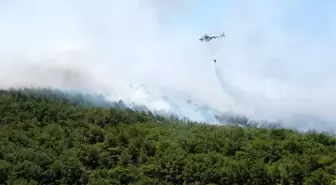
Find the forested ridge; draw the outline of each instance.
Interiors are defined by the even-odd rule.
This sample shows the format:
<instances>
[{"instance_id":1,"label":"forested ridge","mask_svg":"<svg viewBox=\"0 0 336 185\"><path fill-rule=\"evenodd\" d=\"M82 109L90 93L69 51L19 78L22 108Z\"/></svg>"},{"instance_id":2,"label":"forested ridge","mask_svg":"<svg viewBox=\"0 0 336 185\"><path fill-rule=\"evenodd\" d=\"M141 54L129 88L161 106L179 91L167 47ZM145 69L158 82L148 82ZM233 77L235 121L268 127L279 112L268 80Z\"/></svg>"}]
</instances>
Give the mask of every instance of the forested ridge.
<instances>
[{"instance_id":1,"label":"forested ridge","mask_svg":"<svg viewBox=\"0 0 336 185\"><path fill-rule=\"evenodd\" d=\"M336 138L322 133L299 133L289 129L244 128L236 126L218 126L202 124L194 122L183 122L173 117L168 118L145 112L134 111L125 107L117 108L101 108L93 106L89 106L63 98L39 93L28 93L24 91L7 91L1 90L0 98L0 184L7 184L95 184L99 185L108 184L168 185L172 184L195 185L216 185L251 184L266 185L279 184L304 185L336 184L335 170L336 166Z\"/></svg>"}]
</instances>

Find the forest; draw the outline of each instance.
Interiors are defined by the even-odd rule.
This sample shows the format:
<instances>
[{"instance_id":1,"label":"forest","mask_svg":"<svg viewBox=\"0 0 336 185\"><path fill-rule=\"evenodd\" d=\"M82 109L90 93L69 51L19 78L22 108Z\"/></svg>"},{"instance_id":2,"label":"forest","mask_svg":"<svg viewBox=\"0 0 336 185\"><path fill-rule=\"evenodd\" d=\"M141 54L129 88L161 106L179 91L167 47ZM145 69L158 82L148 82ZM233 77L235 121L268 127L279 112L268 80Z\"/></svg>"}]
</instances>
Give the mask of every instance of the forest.
<instances>
[{"instance_id":1,"label":"forest","mask_svg":"<svg viewBox=\"0 0 336 185\"><path fill-rule=\"evenodd\" d=\"M22 90L0 90L0 184L31 185L45 184L52 185L60 184L118 185L222 185L276 185L280 184L289 185L336 185L336 138L327 134L314 132L300 133L291 129L277 128L250 128L231 125L212 125L188 121L182 121L174 117L163 117L147 111L135 111L123 106L109 108L83 104L80 97L74 101L51 94Z\"/></svg>"}]
</instances>

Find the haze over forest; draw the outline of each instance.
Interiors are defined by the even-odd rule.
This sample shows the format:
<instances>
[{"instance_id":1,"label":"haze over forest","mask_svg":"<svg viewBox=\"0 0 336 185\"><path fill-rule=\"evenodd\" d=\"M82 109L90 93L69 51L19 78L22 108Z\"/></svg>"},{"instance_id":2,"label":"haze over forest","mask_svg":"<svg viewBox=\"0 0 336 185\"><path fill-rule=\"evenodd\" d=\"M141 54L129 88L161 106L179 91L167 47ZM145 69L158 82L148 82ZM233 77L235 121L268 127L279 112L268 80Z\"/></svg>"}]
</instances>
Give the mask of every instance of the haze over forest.
<instances>
[{"instance_id":1,"label":"haze over forest","mask_svg":"<svg viewBox=\"0 0 336 185\"><path fill-rule=\"evenodd\" d=\"M189 99L205 104L209 107L225 112L240 114L256 119L285 119L294 115L301 115L329 120L321 125L297 125L305 130L309 127L327 130L334 127L336 120L336 75L335 1L327 0L322 2L301 0L297 1L284 0L228 1L215 0L211 1L162 1L146 0L130 1L49 0L14 1L6 0L0 2L0 88L39 86L92 92L104 94L112 100L120 99L146 105L152 109L174 110L178 106L180 111L191 119L204 121L199 112L193 110L188 106L182 106ZM199 42L198 38L206 34L219 34L224 31L227 37L206 43ZM216 66L212 62L214 58L218 59ZM175 105L168 101L165 97L174 101Z\"/></svg>"}]
</instances>

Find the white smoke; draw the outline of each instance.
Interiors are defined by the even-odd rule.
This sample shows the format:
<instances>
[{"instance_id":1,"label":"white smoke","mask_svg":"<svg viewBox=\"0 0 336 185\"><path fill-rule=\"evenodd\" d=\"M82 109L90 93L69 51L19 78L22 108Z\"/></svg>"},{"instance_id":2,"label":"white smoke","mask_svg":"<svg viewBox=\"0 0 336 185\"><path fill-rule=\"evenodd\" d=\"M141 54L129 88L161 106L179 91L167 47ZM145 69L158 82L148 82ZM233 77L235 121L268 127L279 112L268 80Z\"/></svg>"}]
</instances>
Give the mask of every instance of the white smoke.
<instances>
[{"instance_id":1,"label":"white smoke","mask_svg":"<svg viewBox=\"0 0 336 185\"><path fill-rule=\"evenodd\" d=\"M80 0L30 0L0 1L0 79L2 88L25 86L43 86L106 93L113 97L146 104L155 109L173 109L166 100L160 99L165 95L169 97L174 92L180 92L191 98L201 100L210 106L225 111L231 111L262 119L287 117L293 114L301 114L336 119L335 75L336 70L335 39L334 27L329 28L333 21L322 15L314 22L323 26L326 37L310 35L305 36L307 26L300 22L309 18L310 11L305 2L299 5L288 0L282 1L230 1L226 4L221 1L202 4L192 1L174 1L130 0L118 1L100 0L96 1ZM226 38L208 43L200 43L198 39L206 30L215 34L226 31ZM156 89L170 89L156 92L154 98L141 91L130 88L128 84L143 84L147 87ZM189 106L181 106L179 112L199 120L204 120L198 112L188 112ZM214 23L210 26L219 30L208 30L198 18L202 18ZM222 69L220 74L213 70L213 58L217 59L218 68ZM217 74L230 85L223 89L218 80ZM224 14L217 17L222 11L214 12L210 7L225 8ZM207 17L192 17L197 15L190 12L199 12ZM236 89L240 89L240 97L235 93ZM178 99L180 106L186 100ZM288 20L288 16L295 17Z\"/></svg>"}]
</instances>

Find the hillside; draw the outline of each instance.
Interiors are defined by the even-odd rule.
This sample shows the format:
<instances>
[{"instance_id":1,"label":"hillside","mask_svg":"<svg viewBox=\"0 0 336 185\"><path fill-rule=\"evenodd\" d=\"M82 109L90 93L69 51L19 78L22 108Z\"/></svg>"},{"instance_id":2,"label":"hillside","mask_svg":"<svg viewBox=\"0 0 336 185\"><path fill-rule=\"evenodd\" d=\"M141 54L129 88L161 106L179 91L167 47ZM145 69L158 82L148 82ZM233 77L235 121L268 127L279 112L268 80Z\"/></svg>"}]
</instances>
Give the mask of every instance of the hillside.
<instances>
[{"instance_id":1,"label":"hillside","mask_svg":"<svg viewBox=\"0 0 336 185\"><path fill-rule=\"evenodd\" d=\"M0 91L0 132L1 136L0 153L0 184L7 184L149 184L228 184L312 184L336 184L335 176L336 160L336 139L325 134L312 132L303 134L289 129L245 128L234 126L218 126L179 120L175 116L165 117L150 112L136 111L125 107L121 101L113 106L109 104L99 107L91 105L75 94L71 100L47 91L12 91Z\"/></svg>"}]
</instances>

